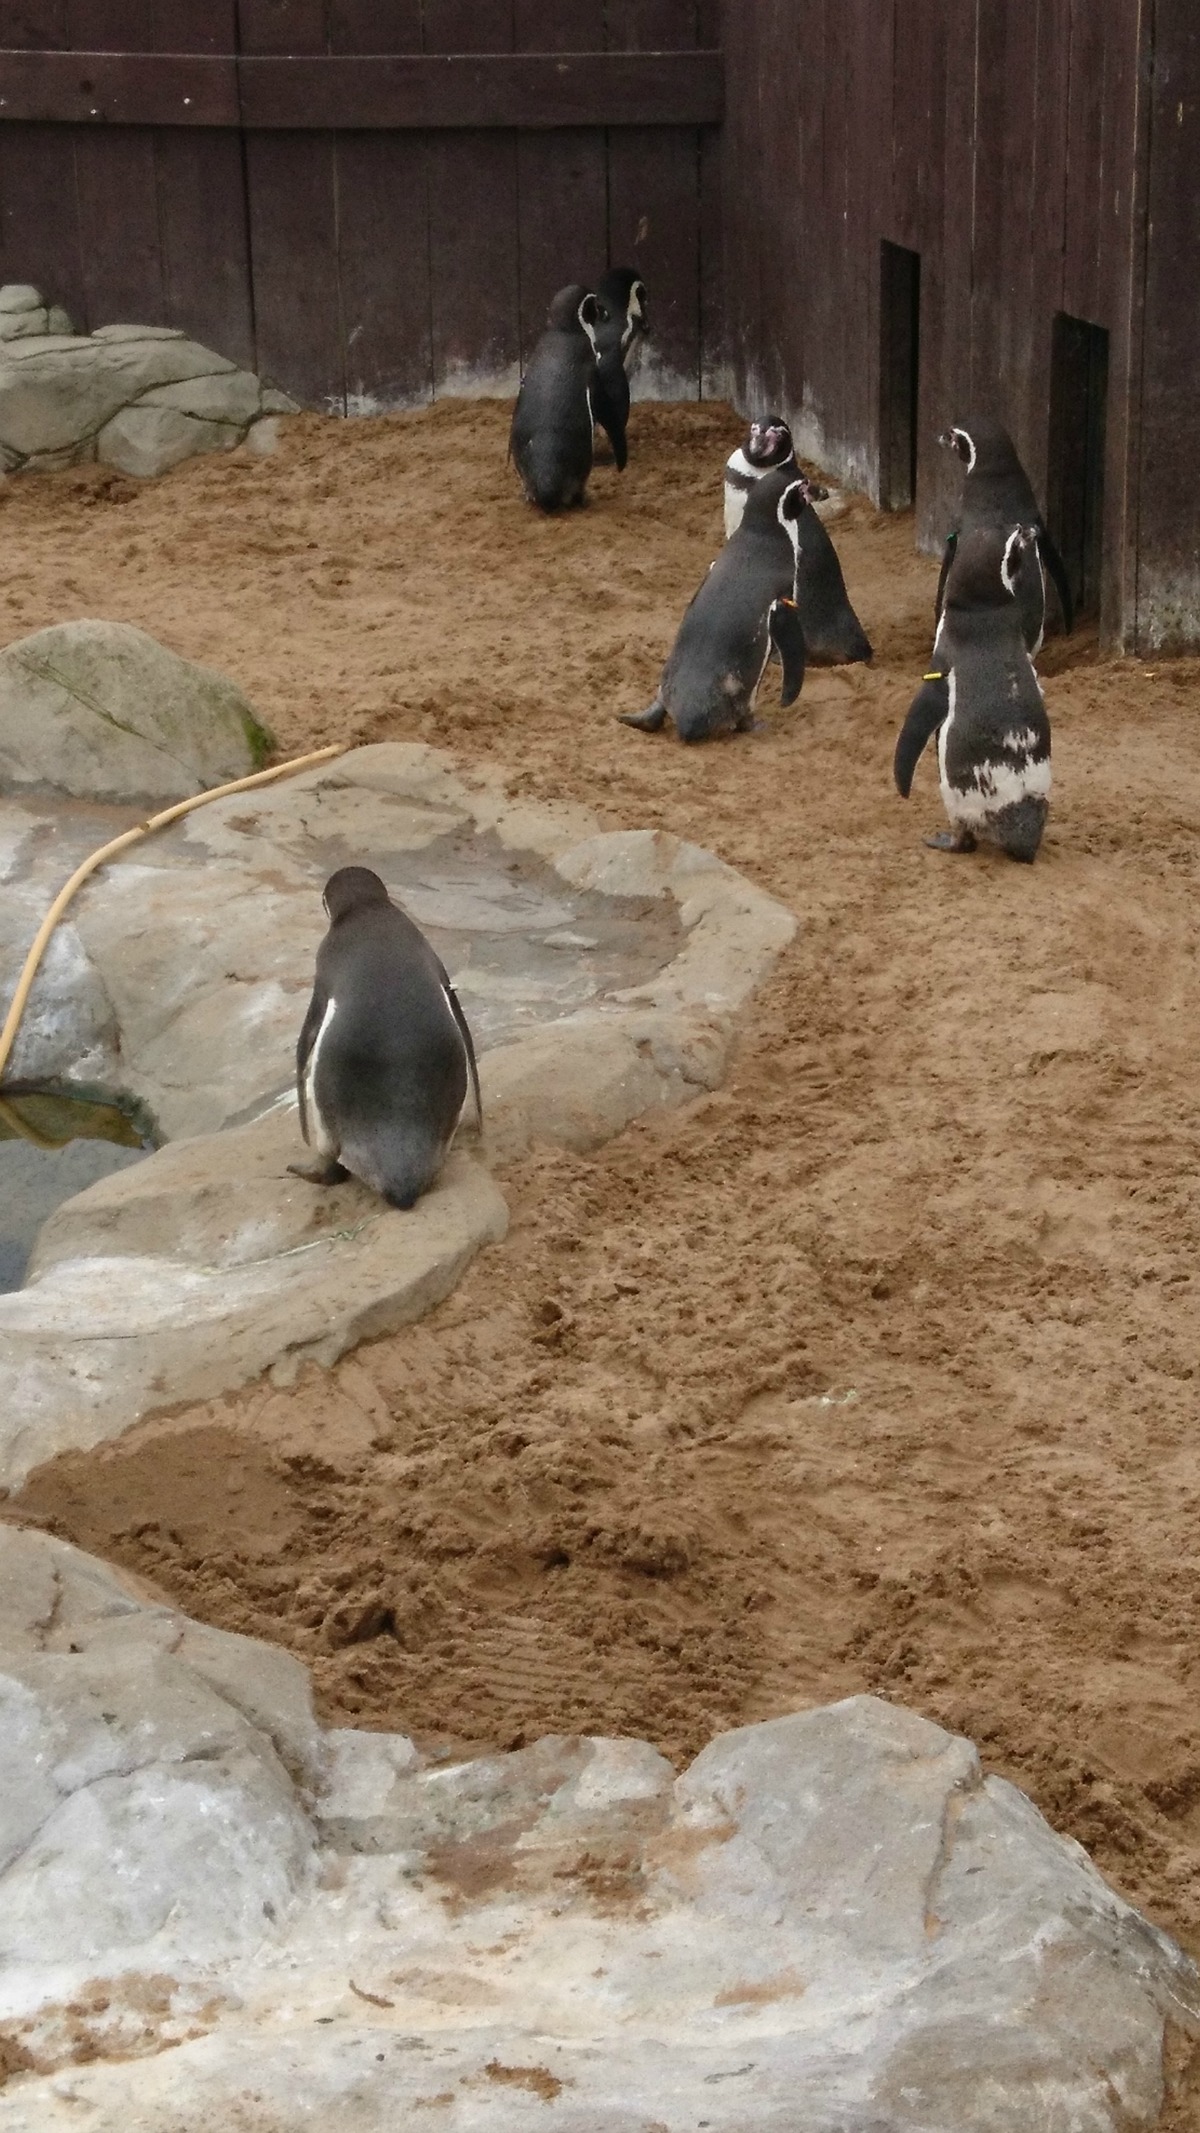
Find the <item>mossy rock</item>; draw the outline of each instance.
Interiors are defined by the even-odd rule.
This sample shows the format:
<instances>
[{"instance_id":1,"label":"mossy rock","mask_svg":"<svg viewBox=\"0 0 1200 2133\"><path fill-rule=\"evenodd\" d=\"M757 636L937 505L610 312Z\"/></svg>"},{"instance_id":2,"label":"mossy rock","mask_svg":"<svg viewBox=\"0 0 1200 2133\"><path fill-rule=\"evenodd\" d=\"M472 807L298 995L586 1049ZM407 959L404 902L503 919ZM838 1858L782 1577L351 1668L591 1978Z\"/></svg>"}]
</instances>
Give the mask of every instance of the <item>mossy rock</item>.
<instances>
[{"instance_id":1,"label":"mossy rock","mask_svg":"<svg viewBox=\"0 0 1200 2133\"><path fill-rule=\"evenodd\" d=\"M223 675L180 657L137 628L121 623L87 620L54 626L15 642L0 653L0 791L57 790L72 797L110 801L175 801L252 773L263 765L275 744L242 691Z\"/></svg>"}]
</instances>

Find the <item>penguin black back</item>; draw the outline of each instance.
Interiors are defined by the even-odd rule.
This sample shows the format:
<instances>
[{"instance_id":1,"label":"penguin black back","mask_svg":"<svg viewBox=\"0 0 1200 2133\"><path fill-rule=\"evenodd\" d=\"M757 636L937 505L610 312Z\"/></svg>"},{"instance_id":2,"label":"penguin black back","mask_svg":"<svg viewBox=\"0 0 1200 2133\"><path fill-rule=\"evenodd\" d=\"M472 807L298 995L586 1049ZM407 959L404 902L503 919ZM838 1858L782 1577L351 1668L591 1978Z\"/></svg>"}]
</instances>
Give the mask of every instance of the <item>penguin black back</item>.
<instances>
[{"instance_id":1,"label":"penguin black back","mask_svg":"<svg viewBox=\"0 0 1200 2133\"><path fill-rule=\"evenodd\" d=\"M1051 781L1050 728L1040 687L1025 640L1019 602L1022 564L1038 539L1035 525L1006 528L976 526L960 535L947 576L944 604L931 669L911 707L897 743L894 772L897 788L907 797L917 761L927 740L937 731L941 791L951 827L925 840L937 849L971 851L979 837L996 844L1014 858L1031 862L1039 848L1047 816Z\"/></svg>"},{"instance_id":2,"label":"penguin black back","mask_svg":"<svg viewBox=\"0 0 1200 2133\"><path fill-rule=\"evenodd\" d=\"M348 866L331 875L324 892L330 927L318 950L313 993L297 1047L297 1088L304 1139L315 1138L322 1162L297 1174L328 1185L355 1174L395 1206L407 1208L434 1183L471 1087L478 1107L478 1082L471 1034L442 963L418 927L389 897L385 884L370 869Z\"/></svg>"},{"instance_id":3,"label":"penguin black back","mask_svg":"<svg viewBox=\"0 0 1200 2133\"><path fill-rule=\"evenodd\" d=\"M535 346L518 394L510 432L510 451L528 500L546 512L582 503L593 456L593 395L596 385L595 339L601 308L595 295L579 283L560 289L549 309L547 327Z\"/></svg>"},{"instance_id":4,"label":"penguin black back","mask_svg":"<svg viewBox=\"0 0 1200 2133\"><path fill-rule=\"evenodd\" d=\"M1023 556L1017 594L1027 646L1032 653L1039 649L1045 625L1045 571L1049 572L1057 590L1065 631L1073 628L1073 601L1061 557L1047 530L1031 483L1007 430L994 418L977 416L954 425L937 440L961 460L965 469L957 518L946 545L938 587L936 615L940 616L955 545L960 537L977 527L1007 533L1017 526L1033 527L1037 541Z\"/></svg>"},{"instance_id":5,"label":"penguin black back","mask_svg":"<svg viewBox=\"0 0 1200 2133\"><path fill-rule=\"evenodd\" d=\"M720 552L686 610L664 668L655 701L641 714L622 714L622 722L646 731L659 731L669 716L681 741L696 742L752 727L755 699L771 650L778 652L783 668L782 705L788 706L799 694L804 674L805 642L793 596L796 578L796 524L806 500L805 483L777 472L758 482L748 500L741 527Z\"/></svg>"},{"instance_id":6,"label":"penguin black back","mask_svg":"<svg viewBox=\"0 0 1200 2133\"><path fill-rule=\"evenodd\" d=\"M608 269L594 286L600 309L596 335L597 381L593 399L594 417L609 437L618 471L627 464L627 428L630 403L629 378L640 358L642 342L649 334L646 287L634 268L623 267Z\"/></svg>"}]
</instances>

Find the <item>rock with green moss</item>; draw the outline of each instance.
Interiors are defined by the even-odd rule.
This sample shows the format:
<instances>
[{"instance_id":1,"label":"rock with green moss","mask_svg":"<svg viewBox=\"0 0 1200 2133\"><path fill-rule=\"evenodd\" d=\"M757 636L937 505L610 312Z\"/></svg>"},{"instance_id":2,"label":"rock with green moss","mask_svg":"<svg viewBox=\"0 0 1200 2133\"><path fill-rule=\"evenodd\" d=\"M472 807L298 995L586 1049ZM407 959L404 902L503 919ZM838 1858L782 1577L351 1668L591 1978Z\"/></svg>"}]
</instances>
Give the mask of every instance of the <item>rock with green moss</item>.
<instances>
[{"instance_id":1,"label":"rock with green moss","mask_svg":"<svg viewBox=\"0 0 1200 2133\"><path fill-rule=\"evenodd\" d=\"M0 651L0 791L56 790L81 800L171 802L252 773L263 765L274 743L241 690L223 675L182 658L139 629L119 622L81 620L46 628Z\"/></svg>"}]
</instances>

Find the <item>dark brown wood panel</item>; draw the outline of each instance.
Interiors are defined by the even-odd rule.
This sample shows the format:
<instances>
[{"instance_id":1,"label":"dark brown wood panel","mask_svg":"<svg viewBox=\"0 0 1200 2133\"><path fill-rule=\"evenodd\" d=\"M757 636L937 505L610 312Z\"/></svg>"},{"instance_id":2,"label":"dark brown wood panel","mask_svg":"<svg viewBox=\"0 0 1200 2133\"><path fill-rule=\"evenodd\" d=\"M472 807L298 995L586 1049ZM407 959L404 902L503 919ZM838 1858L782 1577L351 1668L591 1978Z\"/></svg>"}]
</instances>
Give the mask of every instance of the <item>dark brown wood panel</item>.
<instances>
[{"instance_id":1,"label":"dark brown wood panel","mask_svg":"<svg viewBox=\"0 0 1200 2133\"><path fill-rule=\"evenodd\" d=\"M248 369L255 367L256 355L242 149L237 133L165 128L155 139L155 172L165 318Z\"/></svg>"},{"instance_id":2,"label":"dark brown wood panel","mask_svg":"<svg viewBox=\"0 0 1200 2133\"><path fill-rule=\"evenodd\" d=\"M128 56L90 50L77 52L16 52L3 60L4 114L7 122L71 122L98 130L117 123L150 126L236 126L239 122L237 67L234 59L199 55Z\"/></svg>"},{"instance_id":3,"label":"dark brown wood panel","mask_svg":"<svg viewBox=\"0 0 1200 2133\"><path fill-rule=\"evenodd\" d=\"M70 42L67 0L0 0L0 49L64 49Z\"/></svg>"},{"instance_id":4,"label":"dark brown wood panel","mask_svg":"<svg viewBox=\"0 0 1200 2133\"><path fill-rule=\"evenodd\" d=\"M1142 652L1195 648L1200 640L1200 542L1197 533L1196 477L1200 461L1200 402L1195 385L1196 350L1200 343L1200 279L1196 272L1196 174L1200 166L1200 21L1190 0L1158 0L1149 132L1148 219L1152 234L1145 284L1145 393L1141 409L1136 610L1136 643Z\"/></svg>"},{"instance_id":5,"label":"dark brown wood panel","mask_svg":"<svg viewBox=\"0 0 1200 2133\"><path fill-rule=\"evenodd\" d=\"M607 160L604 130L598 126L521 133L517 139L518 261L521 360L523 364L545 323L547 306L555 291L571 281L596 279L607 262ZM514 35L518 51L568 53L604 50L605 0L514 0Z\"/></svg>"},{"instance_id":6,"label":"dark brown wood panel","mask_svg":"<svg viewBox=\"0 0 1200 2133\"><path fill-rule=\"evenodd\" d=\"M85 321L90 328L103 323L169 324L159 231L154 138L150 129L113 127L97 132L80 130L75 146L75 154Z\"/></svg>"},{"instance_id":7,"label":"dark brown wood panel","mask_svg":"<svg viewBox=\"0 0 1200 2133\"><path fill-rule=\"evenodd\" d=\"M34 284L50 301L66 306L76 326L85 326L88 296L81 256L73 137L60 127L32 125L0 128L0 282Z\"/></svg>"},{"instance_id":8,"label":"dark brown wood panel","mask_svg":"<svg viewBox=\"0 0 1200 2133\"><path fill-rule=\"evenodd\" d=\"M311 54L324 52L329 47L325 0L237 0L238 32L238 50L244 54Z\"/></svg>"},{"instance_id":9,"label":"dark brown wood panel","mask_svg":"<svg viewBox=\"0 0 1200 2133\"><path fill-rule=\"evenodd\" d=\"M428 231L428 159L426 137L417 131L404 134L349 132L338 134L336 146L340 302L348 412L360 412L423 401L431 395L433 370ZM339 0L327 17L330 43L334 52L420 50L422 31L420 0Z\"/></svg>"},{"instance_id":10,"label":"dark brown wood panel","mask_svg":"<svg viewBox=\"0 0 1200 2133\"><path fill-rule=\"evenodd\" d=\"M131 0L65 0L70 46L77 51L135 53L206 53L226 56L236 51L236 9L232 0Z\"/></svg>"},{"instance_id":11,"label":"dark brown wood panel","mask_svg":"<svg viewBox=\"0 0 1200 2133\"><path fill-rule=\"evenodd\" d=\"M338 252L338 208L334 136L299 132L250 132L244 135L252 290L258 365L266 377L310 406L345 411L345 363ZM239 0L239 35L243 50L264 53L325 52L327 35L323 0Z\"/></svg>"},{"instance_id":12,"label":"dark brown wood panel","mask_svg":"<svg viewBox=\"0 0 1200 2133\"><path fill-rule=\"evenodd\" d=\"M520 359L519 226L516 136L481 130L432 135L429 140L429 230L434 392L461 392L516 376ZM425 44L428 52L511 51L514 31L510 4L483 5L481 0L425 0Z\"/></svg>"},{"instance_id":13,"label":"dark brown wood panel","mask_svg":"<svg viewBox=\"0 0 1200 2133\"><path fill-rule=\"evenodd\" d=\"M542 54L494 54L482 58L455 51L447 54L346 56L247 56L238 68L243 123L250 127L392 127L545 129L593 123L614 126L652 126L657 130L715 121L721 110L721 68L716 54L586 52L553 58Z\"/></svg>"},{"instance_id":14,"label":"dark brown wood panel","mask_svg":"<svg viewBox=\"0 0 1200 2133\"><path fill-rule=\"evenodd\" d=\"M636 267L647 284L651 305L652 343L645 378L674 381L698 393L700 373L699 176L699 135L688 127L622 126L609 132L608 248L610 264ZM611 52L684 52L695 48L698 24L695 0L607 0L607 35Z\"/></svg>"}]
</instances>

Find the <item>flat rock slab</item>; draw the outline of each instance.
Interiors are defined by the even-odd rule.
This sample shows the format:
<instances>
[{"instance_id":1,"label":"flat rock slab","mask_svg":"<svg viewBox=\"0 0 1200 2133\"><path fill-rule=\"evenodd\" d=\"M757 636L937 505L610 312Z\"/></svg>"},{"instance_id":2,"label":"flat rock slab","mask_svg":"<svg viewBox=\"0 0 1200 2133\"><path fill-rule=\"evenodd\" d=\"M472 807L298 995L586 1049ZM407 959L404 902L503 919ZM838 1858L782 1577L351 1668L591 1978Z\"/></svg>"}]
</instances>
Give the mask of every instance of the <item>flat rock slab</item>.
<instances>
[{"instance_id":1,"label":"flat rock slab","mask_svg":"<svg viewBox=\"0 0 1200 2133\"><path fill-rule=\"evenodd\" d=\"M0 1934L11 1958L0 1979L0 2044L17 2071L0 2096L0 2132L285 2133L314 2124L368 2133L430 2123L472 2133L544 2126L557 2132L894 2133L1128 2133L1161 2117L1167 2025L1197 2034L1200 1980L1180 1949L1111 1892L1079 1847L1058 1837L1016 1788L982 1773L974 1746L906 1711L865 1696L717 1737L681 1777L644 1741L562 1738L460 1764L429 1763L406 1738L316 1728L296 1662L142 1602L103 1566L46 1536L0 1531L0 1689L12 1711L0 1808Z\"/></svg>"},{"instance_id":2,"label":"flat rock slab","mask_svg":"<svg viewBox=\"0 0 1200 2133\"><path fill-rule=\"evenodd\" d=\"M461 776L447 756L423 746L372 746L273 786L215 802L122 856L82 890L34 988L11 1073L123 1093L169 1142L161 1152L68 1201L43 1228L23 1289L0 1299L0 1479L11 1486L54 1450L91 1445L159 1407L228 1390L269 1367L287 1371L306 1355L330 1361L355 1341L402 1325L445 1295L477 1249L504 1234L504 1203L475 1154L462 1154L413 1213L395 1214L353 1183L326 1193L287 1175L302 1152L292 1090L294 1049L325 924L320 894L329 872L350 861L374 866L432 939L453 975L481 1051L486 1161L508 1159L536 1138L588 1150L652 1107L676 1104L719 1082L738 1012L796 930L793 915L710 854L659 831L602 832L588 814L513 803L498 775ZM0 803L0 876L6 879L0 945L12 975L62 872L129 818L78 801L49 813L30 795Z\"/></svg>"}]
</instances>

